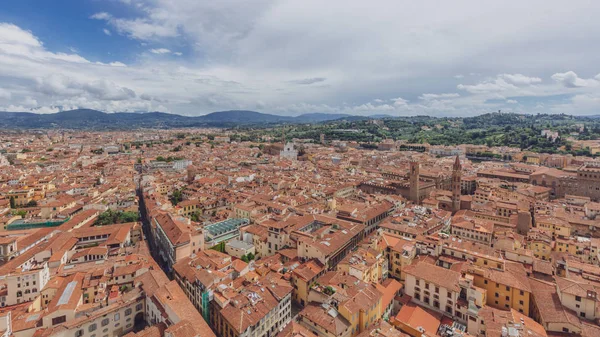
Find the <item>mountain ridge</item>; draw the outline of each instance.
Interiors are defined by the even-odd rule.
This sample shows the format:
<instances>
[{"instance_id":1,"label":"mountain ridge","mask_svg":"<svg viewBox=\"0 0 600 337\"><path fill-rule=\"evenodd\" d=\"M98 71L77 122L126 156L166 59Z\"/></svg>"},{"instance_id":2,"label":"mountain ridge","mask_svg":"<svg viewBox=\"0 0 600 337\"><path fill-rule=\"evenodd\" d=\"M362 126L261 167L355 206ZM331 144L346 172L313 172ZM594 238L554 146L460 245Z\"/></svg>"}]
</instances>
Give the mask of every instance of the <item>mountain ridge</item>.
<instances>
[{"instance_id":1,"label":"mountain ridge","mask_svg":"<svg viewBox=\"0 0 600 337\"><path fill-rule=\"evenodd\" d=\"M189 116L160 112L122 112L108 113L91 109L76 109L47 114L39 114L28 112L1 112L0 128L36 129L57 128L88 129L170 128L183 127L223 127L265 125L287 123L291 124L316 123L351 117L355 116L340 114L310 113L297 116L283 116L247 110L235 110L219 111L199 116Z\"/></svg>"}]
</instances>

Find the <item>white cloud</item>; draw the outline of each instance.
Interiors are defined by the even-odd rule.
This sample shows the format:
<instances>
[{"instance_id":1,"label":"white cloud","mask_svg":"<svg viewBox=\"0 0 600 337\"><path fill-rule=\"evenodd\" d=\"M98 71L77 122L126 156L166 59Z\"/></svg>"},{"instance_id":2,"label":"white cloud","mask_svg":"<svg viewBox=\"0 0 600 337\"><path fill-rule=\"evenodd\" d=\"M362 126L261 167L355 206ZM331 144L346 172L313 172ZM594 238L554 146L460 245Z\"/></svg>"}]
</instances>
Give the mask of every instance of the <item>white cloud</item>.
<instances>
[{"instance_id":1,"label":"white cloud","mask_svg":"<svg viewBox=\"0 0 600 337\"><path fill-rule=\"evenodd\" d=\"M96 13L89 17L92 19L101 20L108 20L112 18L112 17L109 13L103 12L98 12L100 13Z\"/></svg>"},{"instance_id":2,"label":"white cloud","mask_svg":"<svg viewBox=\"0 0 600 337\"><path fill-rule=\"evenodd\" d=\"M407 106L408 105L408 101L400 97L398 97L393 99L392 98L393 104L394 106L399 107Z\"/></svg>"},{"instance_id":3,"label":"white cloud","mask_svg":"<svg viewBox=\"0 0 600 337\"><path fill-rule=\"evenodd\" d=\"M258 109L270 113L331 112L365 113L393 108L389 114L473 114L507 108L539 112L549 111L558 104L548 98L556 95L581 96L566 103L571 106L598 93L600 77L587 79L561 72L568 68L590 77L599 72L595 56L600 53L600 45L588 42L600 38L600 20L581 20L600 8L600 3L577 6L557 0L508 1L483 5L475 0L443 2L376 1L377 13L372 11L374 3L333 0L325 2L314 0L198 1L192 0L120 0L90 16L112 34L128 37L132 48L121 49L129 64L105 58L117 54L110 47L100 55L81 56L75 49L63 54L47 48L35 34L12 24L0 24L0 87L9 92L11 98L2 98L1 105L21 106L26 96L34 99L42 106L82 106L109 109L143 108L148 103L154 110L159 102L171 112L196 114L225 109ZM488 25L498 17L511 17L511 25ZM151 48L170 50L163 54L182 57L156 57ZM52 82L50 76L60 74L69 79ZM532 9L551 7L554 11L542 12ZM38 89L38 78L44 84L45 90ZM127 7L121 11L114 6Z\"/></svg>"},{"instance_id":4,"label":"white cloud","mask_svg":"<svg viewBox=\"0 0 600 337\"><path fill-rule=\"evenodd\" d=\"M93 15L89 18L93 19L105 21L121 34L128 36L131 38L142 40L157 38L175 37L179 35L178 29L178 25L167 21L164 13L160 11L154 11L148 10L149 17L145 18L130 19L116 18L111 14L104 12L100 12Z\"/></svg>"},{"instance_id":5,"label":"white cloud","mask_svg":"<svg viewBox=\"0 0 600 337\"><path fill-rule=\"evenodd\" d=\"M568 88L574 88L583 87L594 86L598 85L598 81L593 79L583 79L578 76L574 71L568 71L563 73L556 73L551 76L552 79L557 82Z\"/></svg>"},{"instance_id":6,"label":"white cloud","mask_svg":"<svg viewBox=\"0 0 600 337\"><path fill-rule=\"evenodd\" d=\"M425 93L427 94L423 94L418 98L421 100L425 100L444 99L450 99L458 97L460 97L461 96L457 93L449 93L437 94Z\"/></svg>"},{"instance_id":7,"label":"white cloud","mask_svg":"<svg viewBox=\"0 0 600 337\"><path fill-rule=\"evenodd\" d=\"M7 49L7 46L11 46L15 47L19 46L26 47L41 47L42 43L29 31L24 30L15 25L8 23L0 23L0 45Z\"/></svg>"},{"instance_id":8,"label":"white cloud","mask_svg":"<svg viewBox=\"0 0 600 337\"><path fill-rule=\"evenodd\" d=\"M104 27L103 31L105 35L111 36L112 34L110 30L105 28Z\"/></svg>"},{"instance_id":9,"label":"white cloud","mask_svg":"<svg viewBox=\"0 0 600 337\"><path fill-rule=\"evenodd\" d=\"M518 86L525 85L529 85L539 83L543 82L542 81L542 79L537 77L530 77L520 74L501 74L503 75L499 75L508 82Z\"/></svg>"},{"instance_id":10,"label":"white cloud","mask_svg":"<svg viewBox=\"0 0 600 337\"><path fill-rule=\"evenodd\" d=\"M38 101L30 97L26 97L22 102L23 105L31 107L37 107L38 105Z\"/></svg>"},{"instance_id":11,"label":"white cloud","mask_svg":"<svg viewBox=\"0 0 600 337\"><path fill-rule=\"evenodd\" d=\"M10 99L12 95L11 94L9 91L4 89L0 88L0 99Z\"/></svg>"},{"instance_id":12,"label":"white cloud","mask_svg":"<svg viewBox=\"0 0 600 337\"><path fill-rule=\"evenodd\" d=\"M154 54L167 54L171 53L171 50L164 48L160 48L156 49L150 49L150 52Z\"/></svg>"},{"instance_id":13,"label":"white cloud","mask_svg":"<svg viewBox=\"0 0 600 337\"><path fill-rule=\"evenodd\" d=\"M518 88L515 85L506 81L505 79L501 78L497 78L494 80L489 80L473 85L469 85L459 84L456 88L475 94L489 93L506 91L507 90L514 90Z\"/></svg>"}]
</instances>

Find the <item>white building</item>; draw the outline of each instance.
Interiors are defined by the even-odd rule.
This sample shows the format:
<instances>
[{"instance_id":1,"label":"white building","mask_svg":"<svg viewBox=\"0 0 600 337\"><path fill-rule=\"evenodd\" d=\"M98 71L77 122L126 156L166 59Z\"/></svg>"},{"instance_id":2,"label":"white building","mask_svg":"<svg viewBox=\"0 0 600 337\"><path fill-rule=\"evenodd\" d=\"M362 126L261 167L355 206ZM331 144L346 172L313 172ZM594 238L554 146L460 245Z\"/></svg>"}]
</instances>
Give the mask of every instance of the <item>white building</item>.
<instances>
[{"instance_id":1,"label":"white building","mask_svg":"<svg viewBox=\"0 0 600 337\"><path fill-rule=\"evenodd\" d=\"M193 163L191 162L193 161L184 159L185 160L178 160L173 162L173 169L178 170L183 170L185 169Z\"/></svg>"},{"instance_id":2,"label":"white building","mask_svg":"<svg viewBox=\"0 0 600 337\"><path fill-rule=\"evenodd\" d=\"M10 163L6 157L0 154L0 167L6 166L10 166Z\"/></svg>"},{"instance_id":3,"label":"white building","mask_svg":"<svg viewBox=\"0 0 600 337\"><path fill-rule=\"evenodd\" d=\"M280 158L294 161L297 160L298 155L298 151L295 148L293 142L289 142L285 144L284 148L280 153Z\"/></svg>"}]
</instances>

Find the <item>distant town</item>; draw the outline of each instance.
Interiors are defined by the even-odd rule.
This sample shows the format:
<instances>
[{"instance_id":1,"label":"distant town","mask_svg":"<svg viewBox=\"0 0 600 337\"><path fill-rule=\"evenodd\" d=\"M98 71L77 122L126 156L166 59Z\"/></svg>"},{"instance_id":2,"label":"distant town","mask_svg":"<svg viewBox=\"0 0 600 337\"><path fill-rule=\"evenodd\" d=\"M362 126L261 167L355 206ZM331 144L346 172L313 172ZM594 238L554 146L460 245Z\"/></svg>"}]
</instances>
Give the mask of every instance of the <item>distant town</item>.
<instances>
[{"instance_id":1,"label":"distant town","mask_svg":"<svg viewBox=\"0 0 600 337\"><path fill-rule=\"evenodd\" d=\"M51 127L0 130L0 334L7 337L188 337L559 337L599 337L600 329L600 120L560 115L517 115L498 112L470 118L351 118L293 123L276 121L262 129L251 124L176 128L141 126L127 130Z\"/></svg>"}]
</instances>

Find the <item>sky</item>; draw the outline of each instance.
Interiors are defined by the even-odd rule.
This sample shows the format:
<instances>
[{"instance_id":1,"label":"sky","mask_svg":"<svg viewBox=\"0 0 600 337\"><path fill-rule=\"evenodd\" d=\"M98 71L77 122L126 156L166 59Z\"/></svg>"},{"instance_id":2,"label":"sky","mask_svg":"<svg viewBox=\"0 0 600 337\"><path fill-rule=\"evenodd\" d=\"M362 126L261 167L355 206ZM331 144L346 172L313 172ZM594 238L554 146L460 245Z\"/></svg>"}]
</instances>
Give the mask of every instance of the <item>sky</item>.
<instances>
[{"instance_id":1,"label":"sky","mask_svg":"<svg viewBox=\"0 0 600 337\"><path fill-rule=\"evenodd\" d=\"M468 0L436 1L424 0L301 0L51 0L2 0L0 7L0 111L21 111L48 113L79 108L95 109L107 112L160 111L185 115L200 115L221 110L250 110L283 115L310 113L384 114L391 115L471 116L494 111L525 113L563 113L575 115L600 115L600 1L527 0L482 1Z\"/></svg>"}]
</instances>

